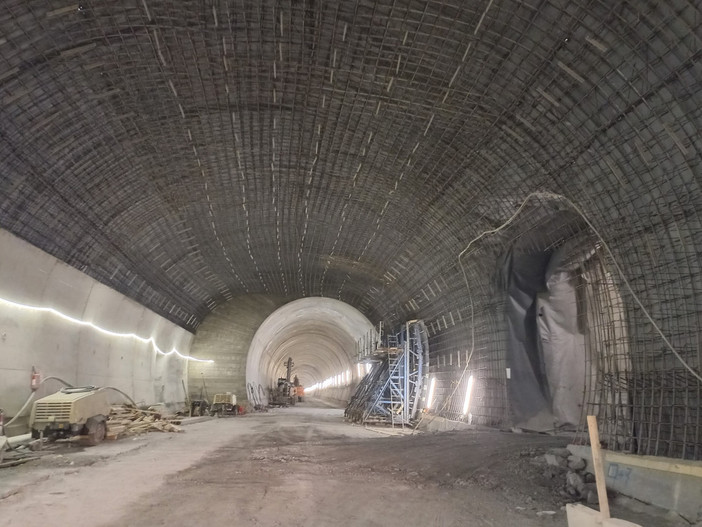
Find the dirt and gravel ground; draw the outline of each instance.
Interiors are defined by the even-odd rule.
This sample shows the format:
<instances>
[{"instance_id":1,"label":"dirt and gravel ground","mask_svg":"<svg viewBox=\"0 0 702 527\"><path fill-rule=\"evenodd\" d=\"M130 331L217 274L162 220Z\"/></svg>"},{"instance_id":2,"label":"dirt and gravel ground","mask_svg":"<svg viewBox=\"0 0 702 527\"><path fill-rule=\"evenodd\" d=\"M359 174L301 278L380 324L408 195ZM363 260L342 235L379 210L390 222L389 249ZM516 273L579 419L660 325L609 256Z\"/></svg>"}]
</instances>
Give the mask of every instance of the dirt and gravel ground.
<instances>
[{"instance_id":1,"label":"dirt and gravel ground","mask_svg":"<svg viewBox=\"0 0 702 527\"><path fill-rule=\"evenodd\" d=\"M342 525L365 526L531 526L566 525L563 497L558 493L564 482L550 474L540 456L549 448L566 445L567 439L536 435L519 435L484 430L389 436L386 429L374 430L343 423L342 411L310 403L260 414L210 420L186 426L183 434L154 434L103 444L93 448L63 447L23 466L0 471L0 526L69 525L148 526L155 525L320 526ZM615 514L650 527L680 525L672 520L614 507Z\"/></svg>"}]
</instances>

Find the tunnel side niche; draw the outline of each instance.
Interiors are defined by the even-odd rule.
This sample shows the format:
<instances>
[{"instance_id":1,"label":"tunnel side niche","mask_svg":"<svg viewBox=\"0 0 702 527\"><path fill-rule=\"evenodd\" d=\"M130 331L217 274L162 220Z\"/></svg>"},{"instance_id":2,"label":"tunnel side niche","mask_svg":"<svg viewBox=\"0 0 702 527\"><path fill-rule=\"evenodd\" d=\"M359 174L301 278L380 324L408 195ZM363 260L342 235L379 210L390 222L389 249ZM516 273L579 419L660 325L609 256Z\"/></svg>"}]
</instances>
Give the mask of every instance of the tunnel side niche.
<instances>
[{"instance_id":1,"label":"tunnel side niche","mask_svg":"<svg viewBox=\"0 0 702 527\"><path fill-rule=\"evenodd\" d=\"M306 386L321 382L332 376L349 370L353 371L355 362L355 341L374 328L369 320L355 308L341 301L319 297L312 297L294 301L275 311L262 323L251 342L246 363L246 381L252 385L272 386L277 378L285 375L284 362L291 356L295 364L292 374L298 376L301 383ZM335 394L332 398L343 399L345 395Z\"/></svg>"}]
</instances>

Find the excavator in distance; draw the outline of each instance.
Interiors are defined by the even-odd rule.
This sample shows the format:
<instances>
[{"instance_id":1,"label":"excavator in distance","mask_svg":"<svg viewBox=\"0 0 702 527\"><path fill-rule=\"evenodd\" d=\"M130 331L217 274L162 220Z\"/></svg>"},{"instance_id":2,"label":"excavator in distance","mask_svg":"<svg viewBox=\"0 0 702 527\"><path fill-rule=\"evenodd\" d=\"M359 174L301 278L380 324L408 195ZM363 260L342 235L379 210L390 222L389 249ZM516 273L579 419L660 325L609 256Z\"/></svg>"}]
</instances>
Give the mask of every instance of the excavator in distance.
<instances>
[{"instance_id":1,"label":"excavator in distance","mask_svg":"<svg viewBox=\"0 0 702 527\"><path fill-rule=\"evenodd\" d=\"M278 378L276 386L269 389L269 406L286 406L295 405L297 400L297 387L290 381L292 368L294 364L291 356L286 362L286 377L282 377Z\"/></svg>"}]
</instances>

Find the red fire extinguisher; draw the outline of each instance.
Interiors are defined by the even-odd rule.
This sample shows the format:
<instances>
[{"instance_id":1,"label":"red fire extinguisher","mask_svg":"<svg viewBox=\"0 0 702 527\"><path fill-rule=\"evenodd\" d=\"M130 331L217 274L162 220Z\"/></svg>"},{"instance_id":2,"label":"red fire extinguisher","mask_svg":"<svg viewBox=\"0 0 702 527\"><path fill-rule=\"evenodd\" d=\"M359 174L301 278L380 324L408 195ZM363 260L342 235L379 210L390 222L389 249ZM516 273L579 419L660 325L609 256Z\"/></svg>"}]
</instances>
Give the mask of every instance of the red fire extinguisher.
<instances>
[{"instance_id":1,"label":"red fire extinguisher","mask_svg":"<svg viewBox=\"0 0 702 527\"><path fill-rule=\"evenodd\" d=\"M33 366L32 368L31 379L30 383L30 387L32 391L36 391L41 383L41 375L39 371L37 371Z\"/></svg>"}]
</instances>

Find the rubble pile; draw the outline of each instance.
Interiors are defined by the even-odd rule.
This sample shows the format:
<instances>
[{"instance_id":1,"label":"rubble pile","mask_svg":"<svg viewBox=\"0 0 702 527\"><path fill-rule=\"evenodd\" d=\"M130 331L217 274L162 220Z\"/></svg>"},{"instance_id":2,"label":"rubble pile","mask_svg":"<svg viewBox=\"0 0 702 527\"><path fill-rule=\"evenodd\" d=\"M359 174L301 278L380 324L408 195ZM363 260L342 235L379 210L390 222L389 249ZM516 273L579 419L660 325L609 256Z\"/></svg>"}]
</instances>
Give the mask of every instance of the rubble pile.
<instances>
[{"instance_id":1,"label":"rubble pile","mask_svg":"<svg viewBox=\"0 0 702 527\"><path fill-rule=\"evenodd\" d=\"M574 455L566 448L551 448L542 456L547 466L544 475L550 478L562 478L565 482L559 493L565 498L572 500L583 501L591 505L598 504L598 498L594 474L586 470L588 462L584 459Z\"/></svg>"}]
</instances>

